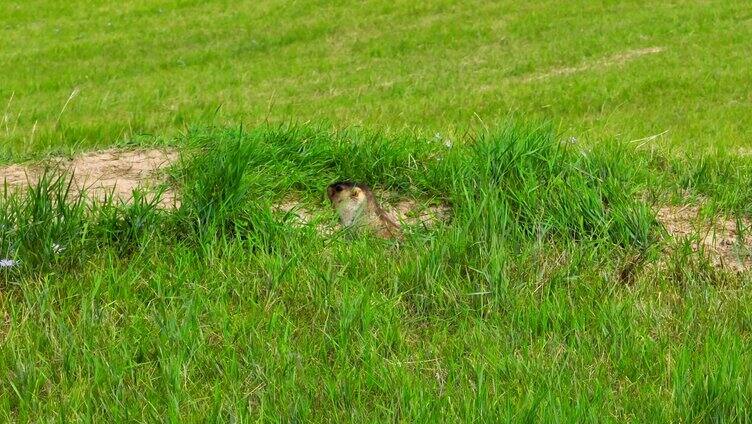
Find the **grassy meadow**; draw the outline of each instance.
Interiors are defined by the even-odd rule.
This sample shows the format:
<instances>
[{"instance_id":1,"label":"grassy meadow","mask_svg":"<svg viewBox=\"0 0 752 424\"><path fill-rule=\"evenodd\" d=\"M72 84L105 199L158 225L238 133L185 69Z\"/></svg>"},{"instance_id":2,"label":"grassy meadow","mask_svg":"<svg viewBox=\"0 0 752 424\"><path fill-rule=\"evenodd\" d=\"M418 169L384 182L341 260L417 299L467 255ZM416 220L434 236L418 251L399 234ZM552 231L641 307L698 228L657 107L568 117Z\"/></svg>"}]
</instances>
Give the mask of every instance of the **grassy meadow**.
<instances>
[{"instance_id":1,"label":"grassy meadow","mask_svg":"<svg viewBox=\"0 0 752 424\"><path fill-rule=\"evenodd\" d=\"M683 1L657 2L365 2L130 1L0 2L0 98L2 105L0 162L13 162L57 153L115 146L170 145L181 151L166 180L182 201L176 209L162 209L152 193L137 193L129 204L113 198L97 203L71 191L70 175L48 173L32 188L0 195L0 258L16 258L20 265L0 270L0 420L20 422L508 422L752 422L752 294L749 273L718 267L688 239L671 239L656 218L655 208L669 204L701 204L704 217L733 216L742 241L752 209L749 112L750 108L752 11L744 2ZM390 241L330 228L337 220L324 199L325 186L342 178L359 181L417 204L449 206L448 218L430 225L406 225L404 240ZM315 215L303 225L275 206L291 199ZM749 256L749 247L738 242L738 255Z\"/></svg>"},{"instance_id":2,"label":"grassy meadow","mask_svg":"<svg viewBox=\"0 0 752 424\"><path fill-rule=\"evenodd\" d=\"M752 11L746 1L640 1L502 2L433 0L426 2L373 0L359 3L302 1L256 1L136 0L127 2L26 0L0 3L0 132L5 160L42 151L108 146L123 141L145 142L170 137L192 125L279 122L329 121L334 127L359 126L456 134L494 124L512 112L529 119L553 119L563 134L596 141L608 138L631 140L662 134L652 141L658 145L735 151L750 140L749 112L752 59L748 41L752 36Z\"/></svg>"}]
</instances>

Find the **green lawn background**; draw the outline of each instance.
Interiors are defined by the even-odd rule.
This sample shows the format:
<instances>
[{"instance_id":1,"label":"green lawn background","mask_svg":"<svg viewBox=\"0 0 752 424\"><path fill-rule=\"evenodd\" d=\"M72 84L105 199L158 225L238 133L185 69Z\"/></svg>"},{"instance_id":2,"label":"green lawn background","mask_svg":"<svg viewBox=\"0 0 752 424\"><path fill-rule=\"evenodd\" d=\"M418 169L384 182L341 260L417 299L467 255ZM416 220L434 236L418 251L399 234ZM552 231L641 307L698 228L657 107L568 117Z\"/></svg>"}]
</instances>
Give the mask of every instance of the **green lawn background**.
<instances>
[{"instance_id":1,"label":"green lawn background","mask_svg":"<svg viewBox=\"0 0 752 424\"><path fill-rule=\"evenodd\" d=\"M650 142L661 147L715 148L730 151L749 149L752 127L748 123L752 101L752 9L747 1L570 1L566 2L404 1L324 2L316 1L131 1L127 2L30 0L0 3L0 133L5 159L56 149L102 147L125 141L167 138L191 125L323 120L337 127L359 125L372 128L462 135L466 130L495 123L512 113L528 118L552 119L562 135L597 141L606 138L630 140L661 134ZM620 55L651 47L661 51L619 61Z\"/></svg>"}]
</instances>

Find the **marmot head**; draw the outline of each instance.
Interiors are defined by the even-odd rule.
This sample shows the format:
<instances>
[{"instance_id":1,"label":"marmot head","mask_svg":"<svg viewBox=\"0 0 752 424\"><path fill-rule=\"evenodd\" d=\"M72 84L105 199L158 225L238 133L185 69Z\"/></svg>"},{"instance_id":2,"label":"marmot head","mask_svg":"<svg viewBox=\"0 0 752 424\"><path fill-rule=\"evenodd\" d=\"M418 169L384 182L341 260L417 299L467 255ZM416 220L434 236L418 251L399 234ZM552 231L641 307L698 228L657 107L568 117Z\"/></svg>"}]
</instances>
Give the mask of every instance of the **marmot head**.
<instances>
[{"instance_id":1,"label":"marmot head","mask_svg":"<svg viewBox=\"0 0 752 424\"><path fill-rule=\"evenodd\" d=\"M327 195L333 206L336 208L342 204L360 204L367 200L367 195L368 187L352 182L342 181L330 185L327 189Z\"/></svg>"},{"instance_id":2,"label":"marmot head","mask_svg":"<svg viewBox=\"0 0 752 424\"><path fill-rule=\"evenodd\" d=\"M367 186L362 185L350 182L338 182L330 185L327 189L327 195L338 214L342 225L347 227L364 225L364 219L368 220L369 201L370 191Z\"/></svg>"}]
</instances>

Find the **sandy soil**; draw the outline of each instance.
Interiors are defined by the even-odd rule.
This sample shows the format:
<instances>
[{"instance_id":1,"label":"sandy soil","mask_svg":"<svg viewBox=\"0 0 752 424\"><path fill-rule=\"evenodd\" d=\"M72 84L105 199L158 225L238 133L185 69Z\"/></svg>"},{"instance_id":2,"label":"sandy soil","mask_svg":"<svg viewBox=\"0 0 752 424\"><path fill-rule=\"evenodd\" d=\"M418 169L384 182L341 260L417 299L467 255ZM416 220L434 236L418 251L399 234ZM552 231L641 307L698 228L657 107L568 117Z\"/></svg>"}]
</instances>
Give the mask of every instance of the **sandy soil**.
<instances>
[{"instance_id":1,"label":"sandy soil","mask_svg":"<svg viewBox=\"0 0 752 424\"><path fill-rule=\"evenodd\" d=\"M682 206L665 206L657 209L656 216L673 238L690 240L695 251L702 251L717 266L724 267L736 271L752 270L752 222L746 219L739 223L743 232L743 238L740 234L739 226L736 220L725 218L709 222L699 216L700 207L696 205L686 205Z\"/></svg>"},{"instance_id":2,"label":"sandy soil","mask_svg":"<svg viewBox=\"0 0 752 424\"><path fill-rule=\"evenodd\" d=\"M73 178L73 187L75 191L84 190L95 199L101 199L110 194L121 200L128 201L132 196L133 190L142 188L146 190L164 182L164 173L159 171L177 161L178 156L177 151L154 149L121 150L111 149L81 154L71 159L55 158L43 163L37 163L26 165L13 165L0 167L0 182L4 181L11 189L22 188L37 181L46 166L52 169L70 173ZM177 200L173 192L168 190L164 194L161 202L164 207L177 206Z\"/></svg>"}]
</instances>

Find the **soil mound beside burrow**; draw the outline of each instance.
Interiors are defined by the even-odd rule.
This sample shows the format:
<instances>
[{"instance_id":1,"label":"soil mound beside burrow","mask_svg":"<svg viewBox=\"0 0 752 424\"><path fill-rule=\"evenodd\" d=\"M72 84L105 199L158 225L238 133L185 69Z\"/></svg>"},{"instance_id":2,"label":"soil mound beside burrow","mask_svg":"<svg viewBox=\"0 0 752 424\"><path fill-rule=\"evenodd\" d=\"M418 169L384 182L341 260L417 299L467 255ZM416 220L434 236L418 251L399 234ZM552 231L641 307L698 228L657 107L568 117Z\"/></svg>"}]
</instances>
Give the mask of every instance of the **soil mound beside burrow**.
<instances>
[{"instance_id":1,"label":"soil mound beside burrow","mask_svg":"<svg viewBox=\"0 0 752 424\"><path fill-rule=\"evenodd\" d=\"M700 207L696 205L685 205L681 206L664 206L656 209L656 217L672 238L679 240L690 240L693 250L702 252L711 260L714 265L736 271L744 271L752 269L752 222L748 219L730 219L726 217L710 220L702 218L700 212Z\"/></svg>"},{"instance_id":2,"label":"soil mound beside burrow","mask_svg":"<svg viewBox=\"0 0 752 424\"><path fill-rule=\"evenodd\" d=\"M128 202L135 189L149 190L164 183L164 169L175 162L179 156L175 150L151 149L121 150L110 149L81 154L71 158L54 158L44 162L27 165L12 165L0 167L0 183L4 182L12 190L36 184L45 169L56 172L63 172L72 176L72 186L73 192L85 191L92 198L100 200L108 196ZM173 191L168 189L161 196L160 207L176 207L178 200Z\"/></svg>"}]
</instances>

